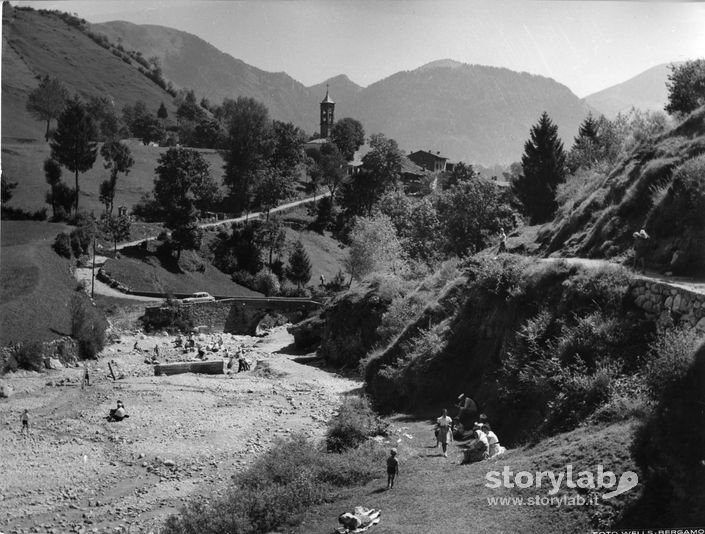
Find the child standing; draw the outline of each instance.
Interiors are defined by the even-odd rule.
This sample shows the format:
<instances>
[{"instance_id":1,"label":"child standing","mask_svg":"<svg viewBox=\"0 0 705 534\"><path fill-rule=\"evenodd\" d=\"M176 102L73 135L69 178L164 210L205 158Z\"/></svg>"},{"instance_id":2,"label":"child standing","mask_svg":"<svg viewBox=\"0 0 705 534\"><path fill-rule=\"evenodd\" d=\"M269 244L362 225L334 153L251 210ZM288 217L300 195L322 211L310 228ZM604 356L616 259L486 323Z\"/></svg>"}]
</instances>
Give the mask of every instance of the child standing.
<instances>
[{"instance_id":1,"label":"child standing","mask_svg":"<svg viewBox=\"0 0 705 534\"><path fill-rule=\"evenodd\" d=\"M393 488L395 478L398 474L399 470L399 462L397 457L397 450L393 447L390 452L390 455L387 460L387 469L388 479L387 490Z\"/></svg>"},{"instance_id":2,"label":"child standing","mask_svg":"<svg viewBox=\"0 0 705 534\"><path fill-rule=\"evenodd\" d=\"M21 431L21 435L29 435L29 420L28 409L25 409L21 417L22 427Z\"/></svg>"}]
</instances>

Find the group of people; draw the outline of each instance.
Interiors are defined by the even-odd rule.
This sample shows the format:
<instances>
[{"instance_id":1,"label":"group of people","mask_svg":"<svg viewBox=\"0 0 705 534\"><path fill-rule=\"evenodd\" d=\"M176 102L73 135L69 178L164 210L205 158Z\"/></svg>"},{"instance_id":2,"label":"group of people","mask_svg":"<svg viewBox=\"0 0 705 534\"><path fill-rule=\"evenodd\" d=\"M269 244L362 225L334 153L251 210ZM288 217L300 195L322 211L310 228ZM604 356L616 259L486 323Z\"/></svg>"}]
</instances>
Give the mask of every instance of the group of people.
<instances>
[{"instance_id":1,"label":"group of people","mask_svg":"<svg viewBox=\"0 0 705 534\"><path fill-rule=\"evenodd\" d=\"M458 413L455 419L451 418L445 408L437 420L434 432L436 439L436 447L440 446L443 452L443 456L447 458L447 445L453 440L454 435L460 439L470 438L465 449L463 463L469 463L494 457L504 452L505 448L500 445L497 435L493 432L485 414L479 413L477 403L465 394L461 394L456 405ZM465 428L470 428L470 436L466 435Z\"/></svg>"}]
</instances>

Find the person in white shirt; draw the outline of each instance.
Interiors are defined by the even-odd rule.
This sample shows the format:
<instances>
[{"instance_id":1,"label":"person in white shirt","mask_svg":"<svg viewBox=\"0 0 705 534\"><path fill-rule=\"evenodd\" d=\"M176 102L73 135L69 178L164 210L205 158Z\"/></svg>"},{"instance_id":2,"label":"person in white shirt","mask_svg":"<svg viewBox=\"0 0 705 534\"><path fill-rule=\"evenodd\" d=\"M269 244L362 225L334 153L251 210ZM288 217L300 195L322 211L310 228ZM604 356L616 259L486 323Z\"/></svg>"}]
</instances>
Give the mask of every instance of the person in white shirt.
<instances>
[{"instance_id":1,"label":"person in white shirt","mask_svg":"<svg viewBox=\"0 0 705 534\"><path fill-rule=\"evenodd\" d=\"M496 435L491 429L490 425L487 423L483 425L483 430L486 434L489 447L488 448L488 453L489 459L504 452L506 449L499 444L499 441Z\"/></svg>"},{"instance_id":2,"label":"person in white shirt","mask_svg":"<svg viewBox=\"0 0 705 534\"><path fill-rule=\"evenodd\" d=\"M443 451L443 456L447 458L447 448L448 442L452 440L452 419L448 415L446 409L443 409L442 415L437 420L436 427L437 435L437 439L440 443Z\"/></svg>"}]
</instances>

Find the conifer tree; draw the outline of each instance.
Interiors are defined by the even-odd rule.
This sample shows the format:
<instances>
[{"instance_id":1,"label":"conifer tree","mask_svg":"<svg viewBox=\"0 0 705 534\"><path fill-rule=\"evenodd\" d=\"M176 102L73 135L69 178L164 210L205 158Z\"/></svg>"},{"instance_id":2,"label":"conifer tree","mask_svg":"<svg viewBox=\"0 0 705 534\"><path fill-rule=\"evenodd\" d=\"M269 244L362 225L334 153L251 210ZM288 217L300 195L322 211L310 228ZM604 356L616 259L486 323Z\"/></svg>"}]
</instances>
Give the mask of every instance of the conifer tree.
<instances>
[{"instance_id":1,"label":"conifer tree","mask_svg":"<svg viewBox=\"0 0 705 534\"><path fill-rule=\"evenodd\" d=\"M301 241L300 240L295 243L294 248L289 258L289 265L286 271L287 276L292 282L296 283L299 288L307 283L311 277L311 265L309 257Z\"/></svg>"},{"instance_id":2,"label":"conifer tree","mask_svg":"<svg viewBox=\"0 0 705 534\"><path fill-rule=\"evenodd\" d=\"M97 134L93 121L80 99L77 97L70 100L58 120L57 128L53 139L50 144L51 148L51 157L57 161L63 166L75 173L75 212L78 213L80 192L78 178L79 174L91 169L97 157L97 143L93 140Z\"/></svg>"},{"instance_id":3,"label":"conifer tree","mask_svg":"<svg viewBox=\"0 0 705 534\"><path fill-rule=\"evenodd\" d=\"M564 181L566 172L566 157L562 142L557 135L557 127L553 123L545 111L540 118L538 123L531 128L530 139L526 141L522 158L523 173L512 182L513 191L524 206L531 223L536 224L546 222L552 218L557 208L555 198L557 185Z\"/></svg>"}]
</instances>

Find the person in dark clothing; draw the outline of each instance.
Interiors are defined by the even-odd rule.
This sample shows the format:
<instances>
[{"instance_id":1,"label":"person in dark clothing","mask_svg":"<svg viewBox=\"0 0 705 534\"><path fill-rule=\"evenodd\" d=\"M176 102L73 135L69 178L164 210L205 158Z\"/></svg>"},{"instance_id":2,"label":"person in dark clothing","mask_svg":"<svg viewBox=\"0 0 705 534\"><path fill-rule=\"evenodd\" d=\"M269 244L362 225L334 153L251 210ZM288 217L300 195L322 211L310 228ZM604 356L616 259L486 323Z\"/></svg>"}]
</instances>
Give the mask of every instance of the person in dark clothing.
<instances>
[{"instance_id":1,"label":"person in dark clothing","mask_svg":"<svg viewBox=\"0 0 705 534\"><path fill-rule=\"evenodd\" d=\"M399 472L399 462L397 456L397 450L393 447L390 452L390 455L387 459L387 471L388 477L387 490L393 488L395 478Z\"/></svg>"}]
</instances>

